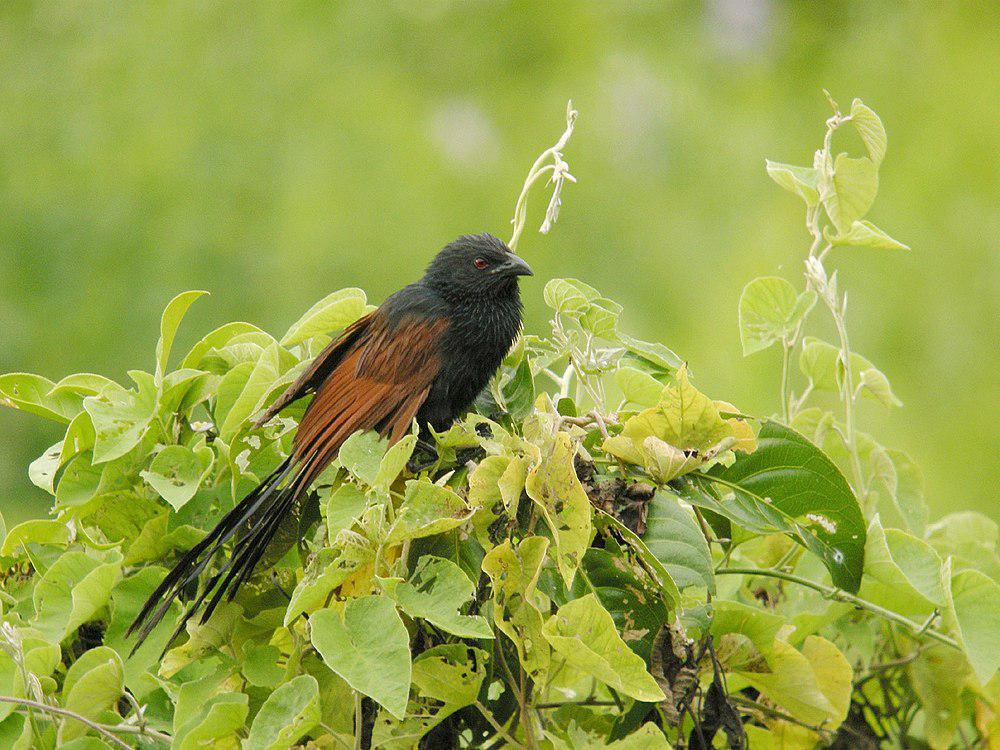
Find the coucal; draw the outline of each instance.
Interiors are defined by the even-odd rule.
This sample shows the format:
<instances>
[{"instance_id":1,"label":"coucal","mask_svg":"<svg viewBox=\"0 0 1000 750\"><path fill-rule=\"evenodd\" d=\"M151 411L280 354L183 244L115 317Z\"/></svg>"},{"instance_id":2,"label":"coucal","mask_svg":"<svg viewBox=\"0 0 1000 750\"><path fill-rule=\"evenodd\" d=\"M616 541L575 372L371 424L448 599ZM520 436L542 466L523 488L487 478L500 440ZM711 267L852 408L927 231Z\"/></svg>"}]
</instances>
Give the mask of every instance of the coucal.
<instances>
[{"instance_id":1,"label":"coucal","mask_svg":"<svg viewBox=\"0 0 1000 750\"><path fill-rule=\"evenodd\" d=\"M241 531L231 553L184 614L173 636L210 596L200 621L205 622L225 595L231 601L252 572L281 523L321 472L333 461L345 440L356 431L372 429L393 443L406 434L415 417L420 425L442 430L470 407L505 357L522 326L518 276L533 275L529 265L492 234L465 235L444 247L435 257L420 280L389 296L379 308L355 322L327 346L301 375L265 412L255 426L264 424L290 403L314 393L298 427L290 455L255 489L240 502L196 545L185 553L146 602L128 631L138 634L136 649L164 616L173 600L198 578L231 538Z\"/></svg>"}]
</instances>

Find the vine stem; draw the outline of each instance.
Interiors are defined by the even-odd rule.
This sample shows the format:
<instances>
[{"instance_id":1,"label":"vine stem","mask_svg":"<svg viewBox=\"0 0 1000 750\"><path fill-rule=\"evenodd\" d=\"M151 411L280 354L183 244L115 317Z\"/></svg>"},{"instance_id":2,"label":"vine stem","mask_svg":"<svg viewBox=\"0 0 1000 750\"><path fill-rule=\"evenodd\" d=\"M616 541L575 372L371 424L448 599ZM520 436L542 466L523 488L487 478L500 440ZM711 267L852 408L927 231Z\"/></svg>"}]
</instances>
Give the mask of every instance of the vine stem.
<instances>
[{"instance_id":1,"label":"vine stem","mask_svg":"<svg viewBox=\"0 0 1000 750\"><path fill-rule=\"evenodd\" d=\"M744 698L738 695L729 696L729 700L738 705L748 709L755 710L770 717L782 720L810 730L828 739L833 736L833 732L819 725L813 725L798 719L782 711L770 707L757 701Z\"/></svg>"},{"instance_id":2,"label":"vine stem","mask_svg":"<svg viewBox=\"0 0 1000 750\"><path fill-rule=\"evenodd\" d=\"M8 703L36 709L50 714L67 717L83 724L101 735L113 744L126 750L131 750L130 746L113 733L131 734L151 737L169 745L172 741L170 737L147 727L136 727L125 725L112 726L98 723L71 711L29 699L6 696L0 696L0 703Z\"/></svg>"},{"instance_id":3,"label":"vine stem","mask_svg":"<svg viewBox=\"0 0 1000 750\"><path fill-rule=\"evenodd\" d=\"M514 748L523 748L523 745L515 740L498 721L489 710L481 701L477 700L473 704L497 732L501 736Z\"/></svg>"},{"instance_id":4,"label":"vine stem","mask_svg":"<svg viewBox=\"0 0 1000 750\"><path fill-rule=\"evenodd\" d=\"M790 419L789 408L790 397L788 392L789 380L789 365L791 350L791 344L787 341L783 341L783 350L781 376L781 402L783 423L788 424Z\"/></svg>"},{"instance_id":5,"label":"vine stem","mask_svg":"<svg viewBox=\"0 0 1000 750\"><path fill-rule=\"evenodd\" d=\"M355 691L354 697L355 719L355 737L354 746L355 750L361 750L362 746L363 723L362 706L362 695L359 691Z\"/></svg>"},{"instance_id":6,"label":"vine stem","mask_svg":"<svg viewBox=\"0 0 1000 750\"><path fill-rule=\"evenodd\" d=\"M845 321L844 310L838 308L837 300L824 294L824 299L830 311L837 330L844 367L844 376L843 391L845 426L847 445L859 494L864 493L864 482L863 475L854 427L854 397L853 375L850 359L851 355Z\"/></svg>"},{"instance_id":7,"label":"vine stem","mask_svg":"<svg viewBox=\"0 0 1000 750\"><path fill-rule=\"evenodd\" d=\"M906 628L915 636L925 635L957 650L961 650L959 644L954 639L939 631L924 627L922 623L918 623L904 616L837 588L825 585L797 575L773 569L749 568L730 568L715 569L715 575L746 575L770 577L798 584L821 593L828 599L843 602L868 611Z\"/></svg>"}]
</instances>

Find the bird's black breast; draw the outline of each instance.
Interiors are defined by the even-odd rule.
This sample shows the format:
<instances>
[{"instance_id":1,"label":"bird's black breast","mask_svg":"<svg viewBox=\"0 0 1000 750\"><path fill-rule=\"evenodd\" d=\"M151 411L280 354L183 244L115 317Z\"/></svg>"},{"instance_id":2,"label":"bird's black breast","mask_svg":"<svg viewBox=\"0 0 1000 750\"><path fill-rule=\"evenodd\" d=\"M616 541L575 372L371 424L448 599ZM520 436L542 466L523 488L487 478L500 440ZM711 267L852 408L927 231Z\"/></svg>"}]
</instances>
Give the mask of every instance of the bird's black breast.
<instances>
[{"instance_id":1,"label":"bird's black breast","mask_svg":"<svg viewBox=\"0 0 1000 750\"><path fill-rule=\"evenodd\" d=\"M486 386L516 339L521 326L521 304L515 287L509 296L452 304L449 314L450 322L448 330L442 340L442 367L418 416L419 421L431 424L436 429L444 429L456 418L465 412Z\"/></svg>"}]
</instances>

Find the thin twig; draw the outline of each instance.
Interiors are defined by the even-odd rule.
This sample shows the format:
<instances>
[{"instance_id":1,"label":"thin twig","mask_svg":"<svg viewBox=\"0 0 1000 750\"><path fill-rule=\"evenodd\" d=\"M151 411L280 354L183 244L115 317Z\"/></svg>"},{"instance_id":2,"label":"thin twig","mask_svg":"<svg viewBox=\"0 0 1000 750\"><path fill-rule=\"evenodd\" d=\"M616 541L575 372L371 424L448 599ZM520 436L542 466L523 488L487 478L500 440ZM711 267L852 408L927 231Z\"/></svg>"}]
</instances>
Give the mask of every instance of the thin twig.
<instances>
[{"instance_id":1,"label":"thin twig","mask_svg":"<svg viewBox=\"0 0 1000 750\"><path fill-rule=\"evenodd\" d=\"M523 745L515 740L498 721L493 715L492 712L477 699L473 704L496 731L502 737L512 746L516 748L523 748Z\"/></svg>"},{"instance_id":2,"label":"thin twig","mask_svg":"<svg viewBox=\"0 0 1000 750\"><path fill-rule=\"evenodd\" d=\"M0 702L5 703L19 705L29 708L34 708L51 714L74 719L100 734L113 744L126 750L131 750L130 746L114 734L108 726L97 723L74 712L29 699L6 696L0 696ZM124 733L138 734L142 731L137 727L116 728L119 732ZM168 744L171 739L167 738Z\"/></svg>"},{"instance_id":3,"label":"thin twig","mask_svg":"<svg viewBox=\"0 0 1000 750\"><path fill-rule=\"evenodd\" d=\"M850 604L858 608L863 609L903 626L916 636L924 635L960 651L960 645L952 638L936 630L929 628L924 629L923 624L915 622L904 616L837 588L825 585L793 574L771 569L747 568L719 568L715 570L716 575L745 575L771 577L795 583L822 593L826 598Z\"/></svg>"},{"instance_id":4,"label":"thin twig","mask_svg":"<svg viewBox=\"0 0 1000 750\"><path fill-rule=\"evenodd\" d=\"M813 725L796 718L789 714L756 701L745 698L739 695L733 695L728 699L737 705L754 710L774 718L808 729L828 738L833 734L830 730L818 725Z\"/></svg>"}]
</instances>

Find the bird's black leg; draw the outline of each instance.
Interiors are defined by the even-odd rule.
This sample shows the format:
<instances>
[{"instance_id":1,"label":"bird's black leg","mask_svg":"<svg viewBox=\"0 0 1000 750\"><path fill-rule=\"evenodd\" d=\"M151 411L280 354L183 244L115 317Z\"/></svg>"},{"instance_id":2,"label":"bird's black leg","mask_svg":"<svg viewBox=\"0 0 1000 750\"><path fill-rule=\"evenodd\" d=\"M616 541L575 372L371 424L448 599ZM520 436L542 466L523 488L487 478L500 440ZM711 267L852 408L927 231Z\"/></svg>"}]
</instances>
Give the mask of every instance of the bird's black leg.
<instances>
[{"instance_id":1,"label":"bird's black leg","mask_svg":"<svg viewBox=\"0 0 1000 750\"><path fill-rule=\"evenodd\" d=\"M440 459L436 446L432 443L420 436L417 442L415 450L407 464L408 469L412 474L417 474L437 464Z\"/></svg>"}]
</instances>

